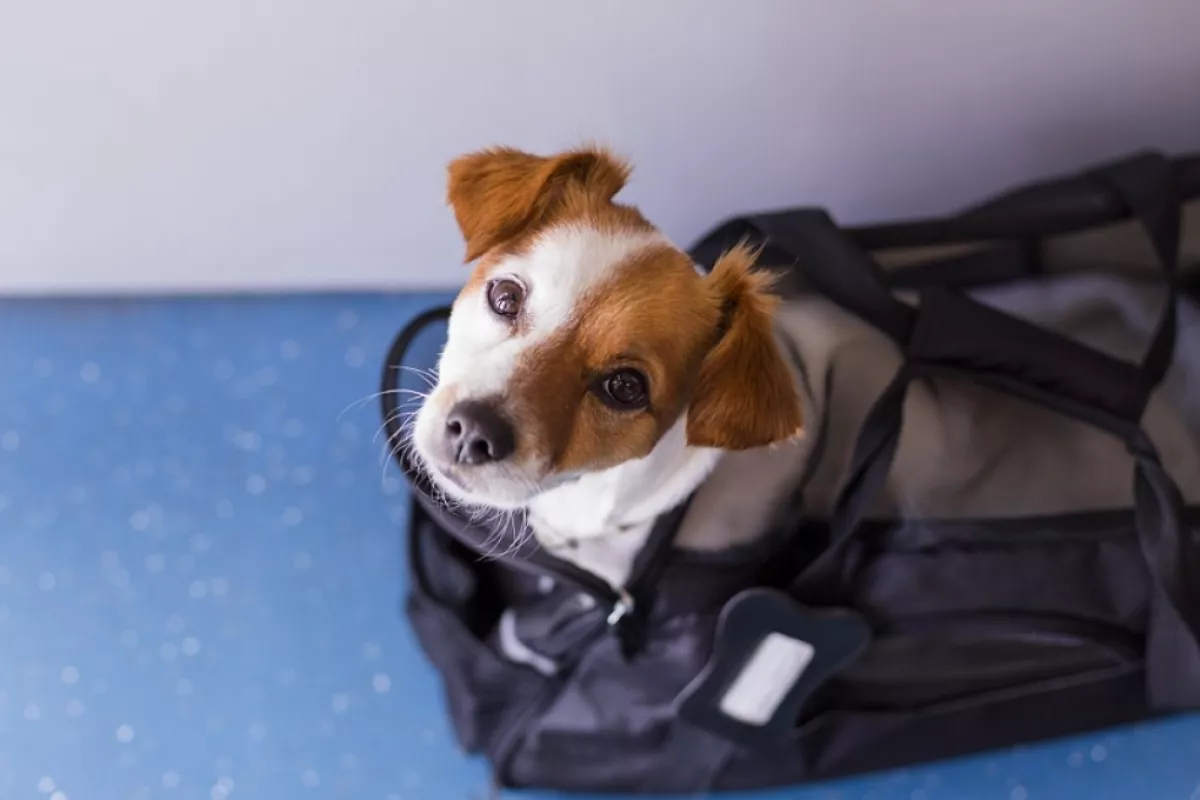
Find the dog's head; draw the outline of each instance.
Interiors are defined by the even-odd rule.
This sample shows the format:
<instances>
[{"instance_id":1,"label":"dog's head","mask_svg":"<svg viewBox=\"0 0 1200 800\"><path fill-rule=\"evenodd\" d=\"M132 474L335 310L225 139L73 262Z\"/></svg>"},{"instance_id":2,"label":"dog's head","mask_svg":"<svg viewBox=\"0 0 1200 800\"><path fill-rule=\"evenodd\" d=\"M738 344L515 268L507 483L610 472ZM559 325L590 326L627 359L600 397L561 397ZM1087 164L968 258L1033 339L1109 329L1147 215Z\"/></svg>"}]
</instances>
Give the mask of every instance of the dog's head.
<instances>
[{"instance_id":1,"label":"dog's head","mask_svg":"<svg viewBox=\"0 0 1200 800\"><path fill-rule=\"evenodd\" d=\"M763 446L795 436L801 427L799 398L773 338L772 300L763 274L753 271L754 254L742 246L728 251L707 277L634 208L613 202L629 175L629 166L601 149L579 149L544 158L511 149L494 149L463 156L449 166L448 197L466 243L466 261L477 261L473 274L455 302L436 384L417 415L413 438L416 451L441 489L456 500L503 509L519 508L540 492L573 478L646 456L683 414L688 445L732 450Z\"/></svg>"}]
</instances>

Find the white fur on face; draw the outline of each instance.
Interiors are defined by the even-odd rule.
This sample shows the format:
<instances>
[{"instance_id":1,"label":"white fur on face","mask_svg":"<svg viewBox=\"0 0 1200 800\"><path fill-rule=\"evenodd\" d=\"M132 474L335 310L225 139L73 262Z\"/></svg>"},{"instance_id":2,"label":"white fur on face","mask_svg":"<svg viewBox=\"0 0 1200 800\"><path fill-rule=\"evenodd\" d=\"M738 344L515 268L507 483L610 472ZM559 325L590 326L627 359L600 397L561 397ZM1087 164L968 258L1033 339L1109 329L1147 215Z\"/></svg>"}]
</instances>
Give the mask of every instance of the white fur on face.
<instances>
[{"instance_id":1,"label":"white fur on face","mask_svg":"<svg viewBox=\"0 0 1200 800\"><path fill-rule=\"evenodd\" d=\"M444 436L448 411L458 402L503 397L523 353L570 325L580 312L579 300L592 288L605 281L621 263L645 249L666 243L660 234L647 231L600 231L580 224L549 229L524 252L498 261L483 279L457 298L450 318L447 342L439 363L437 384L417 415L413 438L415 449L441 490L458 501L501 509L519 508L546 487L548 465L541 463L500 462L463 468L437 461L436 437ZM487 282L500 278L511 278L524 285L526 292L522 324L516 329L493 313L487 304ZM517 429L518 443L524 433Z\"/></svg>"}]
</instances>

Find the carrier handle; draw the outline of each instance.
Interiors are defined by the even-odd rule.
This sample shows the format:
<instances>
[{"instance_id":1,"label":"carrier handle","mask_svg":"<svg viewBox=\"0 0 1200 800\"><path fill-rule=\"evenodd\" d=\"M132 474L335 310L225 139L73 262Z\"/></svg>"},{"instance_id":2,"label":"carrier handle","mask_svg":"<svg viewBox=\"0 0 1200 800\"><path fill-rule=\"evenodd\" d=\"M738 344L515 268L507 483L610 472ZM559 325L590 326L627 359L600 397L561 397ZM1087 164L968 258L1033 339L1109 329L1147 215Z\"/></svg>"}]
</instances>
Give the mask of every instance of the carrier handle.
<instances>
[{"instance_id":1,"label":"carrier handle","mask_svg":"<svg viewBox=\"0 0 1200 800\"><path fill-rule=\"evenodd\" d=\"M913 223L910 227L932 236L937 225L957 232L947 240L977 239L1001 240L990 249L963 258L958 268L980 267L985 274L1003 274L1006 260L1013 276L1035 272L1036 255L1025 244L1030 236L1064 233L1131 217L1140 222L1153 248L1168 294L1163 314L1141 364L1143 376L1139 381L1150 391L1161 382L1173 358L1178 292L1176 284L1183 197L1200 195L1200 159L1181 159L1174 163L1161 153L1150 151L1097 166L1076 177L1047 181L1001 197L962 215L941 221ZM770 257L788 263L819 292L905 346L910 342L918 311L893 296L888 277L856 240L888 239L884 228L854 231L841 228L823 209L802 208L735 218L714 229L693 248L693 256L710 266L720 248L740 237L761 245ZM1028 206L1052 219L1039 225L1023 210ZM1129 377L1105 366L1111 374L1109 382ZM932 274L945 279L947 270L939 269ZM890 238L898 238L903 226L894 230Z\"/></svg>"},{"instance_id":2,"label":"carrier handle","mask_svg":"<svg viewBox=\"0 0 1200 800\"><path fill-rule=\"evenodd\" d=\"M1172 172L1179 202L1200 198L1200 154L1169 159L1155 151L1145 151L1096 167L1084 173L1047 179L991 198L956 215L841 229L844 236L855 246L867 251L968 243L992 242L1000 248L963 256L957 269L982 267L978 284L1037 272L1037 255L1026 248L1006 246L1015 240L1026 245L1032 239L1065 234L1129 219L1130 210L1119 194L1110 191L1116 171L1146 172L1145 163L1159 162ZM785 238L769 238L765 229L770 224L775 232L808 225L815 209L800 208L729 218L708 231L691 248L692 256L708 269L724 249L743 239L764 247L764 259L786 265L804 258L804 272L821 268L821 263L809 263L806 251L789 246ZM925 264L890 272L885 278L909 286L958 282L939 267L926 277Z\"/></svg>"},{"instance_id":3,"label":"carrier handle","mask_svg":"<svg viewBox=\"0 0 1200 800\"><path fill-rule=\"evenodd\" d=\"M1107 188L1129 215L1140 222L1152 246L1166 286L1163 312L1140 365L1131 364L986 306L961 293L933 286L923 291L914 326L905 342L909 358L993 377L1009 385L1011 391L1129 439L1129 426L1139 423L1151 394L1163 379L1174 357L1178 295L1175 278L1180 247L1181 204L1172 164L1162 155L1147 154L1095 168L1084 180L1092 180Z\"/></svg>"},{"instance_id":4,"label":"carrier handle","mask_svg":"<svg viewBox=\"0 0 1200 800\"><path fill-rule=\"evenodd\" d=\"M879 267L824 212L812 210L754 217L755 230L786 251L805 254L805 265L797 268L817 291L889 336L915 361L968 371L1007 386L1009 390L1111 431L1139 421L1150 395L1172 359L1175 297L1172 289L1167 306L1142 367L1114 357L972 300L968 295L937 286L924 288L917 309L895 298ZM1143 220L1148 232L1157 240L1156 251L1169 258L1172 250L1162 243L1158 231L1171 228ZM1166 261L1162 269L1168 277L1175 269Z\"/></svg>"}]
</instances>

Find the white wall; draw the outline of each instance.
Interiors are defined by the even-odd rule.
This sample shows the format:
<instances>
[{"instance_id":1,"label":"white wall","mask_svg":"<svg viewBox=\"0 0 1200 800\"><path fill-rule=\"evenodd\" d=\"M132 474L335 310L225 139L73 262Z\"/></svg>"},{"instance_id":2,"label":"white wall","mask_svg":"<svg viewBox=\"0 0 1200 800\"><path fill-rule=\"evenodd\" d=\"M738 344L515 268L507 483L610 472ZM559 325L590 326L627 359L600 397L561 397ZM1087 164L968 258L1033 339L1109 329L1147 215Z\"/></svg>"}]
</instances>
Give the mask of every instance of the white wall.
<instances>
[{"instance_id":1,"label":"white wall","mask_svg":"<svg viewBox=\"0 0 1200 800\"><path fill-rule=\"evenodd\" d=\"M0 0L0 292L453 286L463 278L460 243L443 200L443 165L458 152L497 141L542 151L591 138L606 139L639 165L628 195L683 244L728 213L754 208L820 202L848 221L943 210L1004 184L1149 144L1175 149L1200 147L1200 2L1190 0L426 0Z\"/></svg>"}]
</instances>

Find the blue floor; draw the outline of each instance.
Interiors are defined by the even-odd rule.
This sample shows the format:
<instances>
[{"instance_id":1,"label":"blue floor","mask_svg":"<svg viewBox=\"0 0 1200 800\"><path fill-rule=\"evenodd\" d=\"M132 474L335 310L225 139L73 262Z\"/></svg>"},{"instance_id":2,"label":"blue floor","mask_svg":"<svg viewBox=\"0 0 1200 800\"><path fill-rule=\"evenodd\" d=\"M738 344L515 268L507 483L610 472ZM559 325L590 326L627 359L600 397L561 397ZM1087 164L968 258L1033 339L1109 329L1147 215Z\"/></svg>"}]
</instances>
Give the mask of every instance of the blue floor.
<instances>
[{"instance_id":1,"label":"blue floor","mask_svg":"<svg viewBox=\"0 0 1200 800\"><path fill-rule=\"evenodd\" d=\"M390 337L428 298L313 297L284 299L0 303L0 790L0 800L294 799L463 800L488 796L484 766L457 754L443 718L439 686L401 619L403 487L383 460L375 401L354 405L376 390L379 366ZM1110 798L1200 800L1200 719L1189 718L868 778L757 797L835 800L1018 800Z\"/></svg>"}]
</instances>

